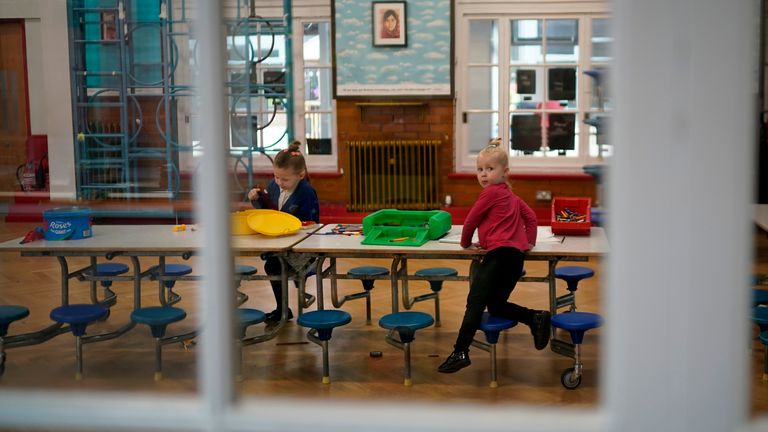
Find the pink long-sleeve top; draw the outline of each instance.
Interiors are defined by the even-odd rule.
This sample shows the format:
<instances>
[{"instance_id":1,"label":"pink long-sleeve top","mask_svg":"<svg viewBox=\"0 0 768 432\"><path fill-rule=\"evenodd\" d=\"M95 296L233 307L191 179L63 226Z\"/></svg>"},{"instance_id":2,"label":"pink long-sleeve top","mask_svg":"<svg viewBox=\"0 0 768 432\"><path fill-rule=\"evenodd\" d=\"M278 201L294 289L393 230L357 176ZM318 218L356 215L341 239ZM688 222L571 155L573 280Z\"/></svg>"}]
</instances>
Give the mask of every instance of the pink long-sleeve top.
<instances>
[{"instance_id":1,"label":"pink long-sleeve top","mask_svg":"<svg viewBox=\"0 0 768 432\"><path fill-rule=\"evenodd\" d=\"M537 227L537 222L535 213L523 200L513 193L505 182L485 187L474 204L464 222L461 238L461 245L464 249L470 246L475 229L477 228L480 246L484 249L489 251L499 247L513 247L524 252L536 243Z\"/></svg>"}]
</instances>

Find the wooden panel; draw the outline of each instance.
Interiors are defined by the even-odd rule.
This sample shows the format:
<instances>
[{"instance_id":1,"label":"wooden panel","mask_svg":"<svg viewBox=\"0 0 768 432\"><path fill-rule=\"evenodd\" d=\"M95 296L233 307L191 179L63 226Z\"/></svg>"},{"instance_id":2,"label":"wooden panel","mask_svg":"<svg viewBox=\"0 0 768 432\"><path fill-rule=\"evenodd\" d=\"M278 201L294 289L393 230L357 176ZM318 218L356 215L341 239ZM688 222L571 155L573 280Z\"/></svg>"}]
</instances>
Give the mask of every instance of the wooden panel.
<instances>
[{"instance_id":1,"label":"wooden panel","mask_svg":"<svg viewBox=\"0 0 768 432\"><path fill-rule=\"evenodd\" d=\"M0 168L0 191L11 192L20 189L15 175L17 167L26 162L26 140L30 133L29 126L29 114L25 57L24 25L22 20L15 21L0 21Z\"/></svg>"}]
</instances>

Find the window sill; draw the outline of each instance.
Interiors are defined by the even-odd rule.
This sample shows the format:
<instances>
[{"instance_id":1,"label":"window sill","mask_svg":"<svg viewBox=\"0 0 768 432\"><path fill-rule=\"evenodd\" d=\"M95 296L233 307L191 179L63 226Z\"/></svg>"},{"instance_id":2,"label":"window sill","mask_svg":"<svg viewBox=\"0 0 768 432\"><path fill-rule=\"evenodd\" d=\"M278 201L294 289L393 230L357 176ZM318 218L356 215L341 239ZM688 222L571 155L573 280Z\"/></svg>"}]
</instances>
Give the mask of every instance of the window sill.
<instances>
[{"instance_id":1,"label":"window sill","mask_svg":"<svg viewBox=\"0 0 768 432\"><path fill-rule=\"evenodd\" d=\"M509 174L508 178L512 180L529 180L533 181L538 180L553 180L576 181L586 181L593 180L593 176L582 172L574 171L570 172L518 172ZM448 174L447 178L451 180L476 179L476 174L472 172L456 172Z\"/></svg>"}]
</instances>

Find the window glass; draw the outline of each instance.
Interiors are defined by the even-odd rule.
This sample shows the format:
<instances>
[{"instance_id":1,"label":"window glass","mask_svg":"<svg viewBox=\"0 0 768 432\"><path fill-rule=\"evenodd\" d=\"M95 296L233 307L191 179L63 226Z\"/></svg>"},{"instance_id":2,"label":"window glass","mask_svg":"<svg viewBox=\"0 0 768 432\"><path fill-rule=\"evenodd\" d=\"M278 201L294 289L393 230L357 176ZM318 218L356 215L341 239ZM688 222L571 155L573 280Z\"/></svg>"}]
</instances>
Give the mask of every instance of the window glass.
<instances>
[{"instance_id":1,"label":"window glass","mask_svg":"<svg viewBox=\"0 0 768 432\"><path fill-rule=\"evenodd\" d=\"M491 139L499 136L498 121L498 113L469 113L467 116L467 122L469 131L468 136L468 141L469 151L474 154L478 152L483 148L488 145Z\"/></svg>"},{"instance_id":2,"label":"window glass","mask_svg":"<svg viewBox=\"0 0 768 432\"><path fill-rule=\"evenodd\" d=\"M469 24L469 42L470 46L469 53L469 62L476 64L498 64L498 35L497 22L494 20L471 20Z\"/></svg>"},{"instance_id":3,"label":"window glass","mask_svg":"<svg viewBox=\"0 0 768 432\"><path fill-rule=\"evenodd\" d=\"M512 20L512 35L510 49L510 62L513 64L519 64L523 63L530 64L542 63L544 59L542 49L542 20Z\"/></svg>"},{"instance_id":4,"label":"window glass","mask_svg":"<svg viewBox=\"0 0 768 432\"><path fill-rule=\"evenodd\" d=\"M470 74L469 85L469 109L498 109L498 67L471 67L469 70Z\"/></svg>"},{"instance_id":5,"label":"window glass","mask_svg":"<svg viewBox=\"0 0 768 432\"><path fill-rule=\"evenodd\" d=\"M550 63L568 63L577 62L579 58L578 45L578 21L574 19L555 19L545 21L546 27L546 61Z\"/></svg>"}]
</instances>

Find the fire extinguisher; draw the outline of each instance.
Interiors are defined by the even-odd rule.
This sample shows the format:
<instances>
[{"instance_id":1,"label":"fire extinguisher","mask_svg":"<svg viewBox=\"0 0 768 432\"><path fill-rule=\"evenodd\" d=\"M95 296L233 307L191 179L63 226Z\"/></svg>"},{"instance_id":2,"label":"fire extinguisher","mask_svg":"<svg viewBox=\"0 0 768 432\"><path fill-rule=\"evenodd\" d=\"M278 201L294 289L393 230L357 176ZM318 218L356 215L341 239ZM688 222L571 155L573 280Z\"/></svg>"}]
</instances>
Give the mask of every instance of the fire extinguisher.
<instances>
[{"instance_id":1,"label":"fire extinguisher","mask_svg":"<svg viewBox=\"0 0 768 432\"><path fill-rule=\"evenodd\" d=\"M48 180L48 157L46 153L40 160L29 160L24 164L20 165L17 169L16 174L17 180L21 189L26 192L47 190Z\"/></svg>"}]
</instances>

